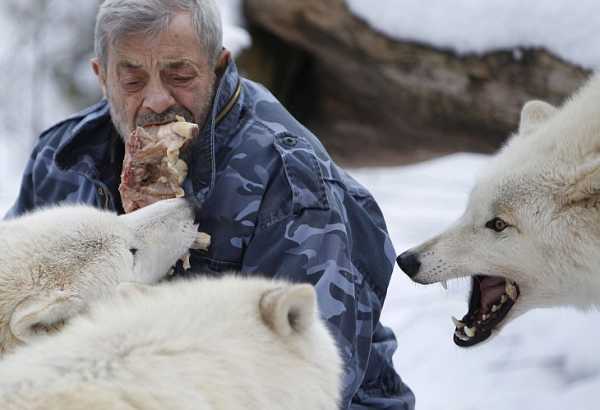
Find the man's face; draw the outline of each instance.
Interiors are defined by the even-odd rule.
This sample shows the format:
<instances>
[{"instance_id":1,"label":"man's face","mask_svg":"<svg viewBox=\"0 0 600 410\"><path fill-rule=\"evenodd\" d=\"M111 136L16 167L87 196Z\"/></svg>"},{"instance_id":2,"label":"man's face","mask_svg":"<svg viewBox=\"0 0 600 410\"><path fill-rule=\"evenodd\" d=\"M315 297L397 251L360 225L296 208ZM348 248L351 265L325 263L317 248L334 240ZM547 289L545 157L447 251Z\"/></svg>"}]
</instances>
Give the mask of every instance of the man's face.
<instances>
[{"instance_id":1,"label":"man's face","mask_svg":"<svg viewBox=\"0 0 600 410\"><path fill-rule=\"evenodd\" d=\"M154 37L148 38L141 35L132 35L121 39L108 50L107 66L105 71L96 60L91 63L100 81L105 95L109 102L113 123L122 137L126 141L130 133L138 126L167 123L175 120L175 115L181 115L188 121L203 125L210 109L216 80L215 68L210 66L204 49L194 31L191 18L188 14L180 14L173 18L167 29Z\"/></svg>"}]
</instances>

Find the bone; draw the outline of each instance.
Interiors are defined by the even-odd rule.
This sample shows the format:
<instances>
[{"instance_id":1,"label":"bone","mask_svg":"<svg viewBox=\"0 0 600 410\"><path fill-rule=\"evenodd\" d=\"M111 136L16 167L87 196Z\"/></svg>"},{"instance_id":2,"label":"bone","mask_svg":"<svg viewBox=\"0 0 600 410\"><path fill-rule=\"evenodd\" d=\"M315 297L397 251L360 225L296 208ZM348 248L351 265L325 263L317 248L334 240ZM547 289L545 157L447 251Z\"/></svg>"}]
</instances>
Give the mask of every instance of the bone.
<instances>
[{"instance_id":1,"label":"bone","mask_svg":"<svg viewBox=\"0 0 600 410\"><path fill-rule=\"evenodd\" d=\"M172 124L172 130L179 135L190 140L198 128L198 125L193 123L188 123L184 118L180 116L176 116L176 122Z\"/></svg>"},{"instance_id":2,"label":"bone","mask_svg":"<svg viewBox=\"0 0 600 410\"><path fill-rule=\"evenodd\" d=\"M182 258L183 262L183 269L186 271L190 269L191 267L190 258L190 254L188 253Z\"/></svg>"},{"instance_id":3,"label":"bone","mask_svg":"<svg viewBox=\"0 0 600 410\"><path fill-rule=\"evenodd\" d=\"M474 337L476 333L476 327L469 327L465 326L463 330L464 330L465 334L470 338Z\"/></svg>"},{"instance_id":4,"label":"bone","mask_svg":"<svg viewBox=\"0 0 600 410\"><path fill-rule=\"evenodd\" d=\"M211 237L208 233L199 232L198 235L194 241L191 246L191 249L198 250L203 250L207 251L210 246L211 242Z\"/></svg>"}]
</instances>

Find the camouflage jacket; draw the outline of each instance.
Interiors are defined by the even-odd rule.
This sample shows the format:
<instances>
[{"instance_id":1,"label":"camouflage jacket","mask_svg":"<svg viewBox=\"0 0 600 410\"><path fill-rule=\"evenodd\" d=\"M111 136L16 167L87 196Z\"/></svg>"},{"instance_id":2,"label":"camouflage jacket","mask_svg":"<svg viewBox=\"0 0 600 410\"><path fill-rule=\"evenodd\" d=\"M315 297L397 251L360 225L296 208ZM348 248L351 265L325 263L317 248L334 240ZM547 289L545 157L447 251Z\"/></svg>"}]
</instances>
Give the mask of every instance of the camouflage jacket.
<instances>
[{"instance_id":1,"label":"camouflage jacket","mask_svg":"<svg viewBox=\"0 0 600 410\"><path fill-rule=\"evenodd\" d=\"M316 287L321 311L335 337L345 363L343 409L414 409L414 396L393 369L392 356L397 346L394 334L378 322L396 256L381 213L370 193L335 164L316 137L293 118L266 88L239 76L232 61L218 84L212 111L199 139L191 147L190 172L183 186L187 197L196 201L201 229L212 236L212 244L208 252L194 252L191 259L192 271L216 275L227 270L265 274L298 282L308 282ZM34 149L26 169L18 199L6 217L13 217L41 205L64 202L81 202L122 212L117 189L124 148L112 125L106 101L102 101L45 131Z\"/></svg>"}]
</instances>

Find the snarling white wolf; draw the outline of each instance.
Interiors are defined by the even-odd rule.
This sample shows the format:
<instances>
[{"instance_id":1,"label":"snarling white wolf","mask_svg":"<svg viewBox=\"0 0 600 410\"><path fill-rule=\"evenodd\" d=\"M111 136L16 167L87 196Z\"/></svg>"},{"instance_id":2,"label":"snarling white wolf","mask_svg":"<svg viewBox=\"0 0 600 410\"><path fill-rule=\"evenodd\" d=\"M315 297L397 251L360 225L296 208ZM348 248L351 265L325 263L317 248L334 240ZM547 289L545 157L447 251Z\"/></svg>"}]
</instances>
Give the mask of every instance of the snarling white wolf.
<instances>
[{"instance_id":1,"label":"snarling white wolf","mask_svg":"<svg viewBox=\"0 0 600 410\"><path fill-rule=\"evenodd\" d=\"M487 339L510 320L533 308L568 305L584 309L600 303L600 75L596 75L559 109L538 100L529 102L522 109L519 130L493 159L472 190L465 213L448 230L399 256L399 265L415 282L426 284L470 276L472 284L467 313L462 320L455 320L454 342L461 347L472 346Z\"/></svg>"},{"instance_id":2,"label":"snarling white wolf","mask_svg":"<svg viewBox=\"0 0 600 410\"><path fill-rule=\"evenodd\" d=\"M138 410L210 410L217 409L240 410L335 410L339 408L341 363L334 341L319 316L314 288L306 284L295 285L265 279L228 276L221 279L200 279L164 283L153 287L140 285L139 293L130 288L126 296L94 304L88 314L76 317L58 334L19 349L5 359L0 367L0 402L3 410Z\"/></svg>"},{"instance_id":3,"label":"snarling white wolf","mask_svg":"<svg viewBox=\"0 0 600 410\"><path fill-rule=\"evenodd\" d=\"M38 336L57 330L73 316L86 310L90 302L109 296L123 282L153 283L164 277L175 262L187 252L198 235L191 207L182 199L162 201L130 214L122 216L83 205L60 206L36 211L16 219L0 222L0 355Z\"/></svg>"}]
</instances>

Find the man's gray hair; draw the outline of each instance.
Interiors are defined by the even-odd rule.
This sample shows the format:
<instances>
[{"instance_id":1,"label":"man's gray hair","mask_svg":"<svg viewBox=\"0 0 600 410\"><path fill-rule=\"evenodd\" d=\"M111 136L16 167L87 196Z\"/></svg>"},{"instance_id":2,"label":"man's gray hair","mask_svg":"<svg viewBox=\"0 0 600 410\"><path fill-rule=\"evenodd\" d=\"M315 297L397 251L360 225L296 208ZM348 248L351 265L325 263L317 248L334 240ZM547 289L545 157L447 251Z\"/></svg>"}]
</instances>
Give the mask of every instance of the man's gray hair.
<instances>
[{"instance_id":1,"label":"man's gray hair","mask_svg":"<svg viewBox=\"0 0 600 410\"><path fill-rule=\"evenodd\" d=\"M97 15L95 31L95 52L102 66L106 68L108 56L108 48L124 37L135 34L154 36L166 29L175 15L182 12L190 14L197 35L208 58L208 62L211 66L215 66L222 49L222 41L223 37L221 17L217 6L214 0L105 0L101 6Z\"/></svg>"}]
</instances>

